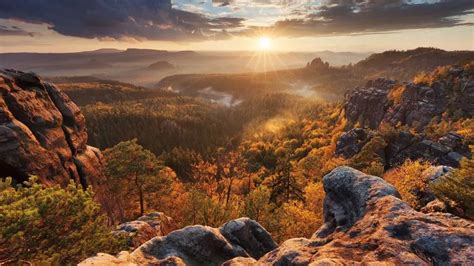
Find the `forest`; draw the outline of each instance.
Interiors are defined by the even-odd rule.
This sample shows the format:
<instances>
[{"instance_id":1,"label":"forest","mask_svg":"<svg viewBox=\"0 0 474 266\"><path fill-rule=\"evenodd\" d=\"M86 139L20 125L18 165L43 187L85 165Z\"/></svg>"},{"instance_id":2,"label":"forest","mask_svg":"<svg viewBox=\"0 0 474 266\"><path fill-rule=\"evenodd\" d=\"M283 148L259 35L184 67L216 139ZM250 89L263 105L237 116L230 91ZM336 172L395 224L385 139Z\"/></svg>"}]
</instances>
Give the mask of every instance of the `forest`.
<instances>
[{"instance_id":1,"label":"forest","mask_svg":"<svg viewBox=\"0 0 474 266\"><path fill-rule=\"evenodd\" d=\"M253 97L232 108L198 98L178 95L170 92L144 92L143 88L95 80L86 82L82 79L59 83L72 100L82 104L81 109L86 119L90 145L99 147L103 152L109 206L100 206L94 199L94 187L84 191L72 183L64 190L57 186L43 190L33 176L26 186L18 190L12 189L8 179L0 184L0 205L8 215L0 220L1 233L10 241L0 243L1 250L27 261L43 261L46 257L52 263L78 262L98 251L113 253L126 248L125 240L106 233L108 229L119 223L133 220L147 213L159 211L171 216L177 228L197 224L217 227L229 220L241 217L248 217L260 223L278 243L293 237L309 237L323 224L323 205L325 193L321 179L337 166L348 165L365 173L383 177L400 191L402 198L417 210L423 206L419 194L429 189L451 206L456 215L474 219L472 183L467 174L474 171L474 159L464 159L459 168L441 182L432 185L418 177L432 166L432 162L421 160L407 160L402 164L390 168L381 153L398 133L407 131L415 135L435 139L449 132L456 132L463 136L467 145L474 145L474 121L469 116L449 111L434 119L421 131L406 125L382 125L371 132L373 138L352 158L335 155L339 137L353 126L346 120L343 103L331 103L279 92ZM431 74L421 73L414 78L413 83L427 85L450 78L446 68L440 68ZM53 240L48 233L53 231L58 235L73 232L64 244L48 242ZM404 89L395 89L390 95L392 102L399 102ZM54 227L54 221L60 217L66 222L70 227ZM456 93L460 81L454 80L449 93ZM46 224L33 233L28 224ZM68 198L69 205L65 210L61 198ZM100 89L110 93L88 93ZM472 64L464 66L472 74ZM66 244L79 241L74 247ZM29 239L32 234L40 239ZM15 245L6 245L15 239ZM25 201L26 196L35 201ZM107 217L100 209L106 209ZM78 240L78 235L87 236ZM24 212L32 213L25 217Z\"/></svg>"}]
</instances>

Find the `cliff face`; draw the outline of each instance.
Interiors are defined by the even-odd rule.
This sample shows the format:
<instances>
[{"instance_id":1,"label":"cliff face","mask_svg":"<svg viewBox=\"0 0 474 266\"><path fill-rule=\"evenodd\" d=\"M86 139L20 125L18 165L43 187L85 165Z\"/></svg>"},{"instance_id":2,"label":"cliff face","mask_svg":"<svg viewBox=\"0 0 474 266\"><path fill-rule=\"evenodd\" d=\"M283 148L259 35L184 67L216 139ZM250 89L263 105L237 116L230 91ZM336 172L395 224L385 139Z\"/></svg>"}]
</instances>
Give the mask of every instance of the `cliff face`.
<instances>
[{"instance_id":1,"label":"cliff face","mask_svg":"<svg viewBox=\"0 0 474 266\"><path fill-rule=\"evenodd\" d=\"M0 177L11 176L17 184L28 179L28 175L37 175L42 183L48 185L59 184L65 187L71 179L85 187L89 185L98 185L103 178L102 171L101 154L99 150L87 145L87 134L85 126L85 119L80 110L65 94L52 84L43 81L35 74L9 70L0 70Z\"/></svg>"},{"instance_id":2,"label":"cliff face","mask_svg":"<svg viewBox=\"0 0 474 266\"><path fill-rule=\"evenodd\" d=\"M471 156L467 139L452 131L443 136L434 138L426 135L424 131L433 119L444 120L451 119L455 121L461 118L472 118L474 114L474 63L461 67L450 67L442 68L425 77L426 80L416 83L402 83L381 78L368 82L366 86L357 88L347 93L343 107L344 118L347 122L346 131L338 140L336 150L336 155L341 155L346 158L350 158L359 153L362 149L374 136L373 132L385 125L396 127L405 126L416 131L417 135L405 129L384 140L388 143L386 149L382 151L386 169L400 164L407 159L417 160L418 159L427 160L437 164L447 165L457 167L462 158Z\"/></svg>"},{"instance_id":3,"label":"cliff face","mask_svg":"<svg viewBox=\"0 0 474 266\"><path fill-rule=\"evenodd\" d=\"M462 67L451 67L443 71L436 71L426 78L433 80L419 83L408 83L402 84L395 81L381 78L368 82L366 86L357 88L347 93L344 106L345 116L350 125L358 124L362 127L366 127L374 129L378 128L381 123L387 123L393 125L406 125L421 130L435 117L441 117L445 112L449 117L466 118L474 117L474 80L473 63Z\"/></svg>"}]
</instances>

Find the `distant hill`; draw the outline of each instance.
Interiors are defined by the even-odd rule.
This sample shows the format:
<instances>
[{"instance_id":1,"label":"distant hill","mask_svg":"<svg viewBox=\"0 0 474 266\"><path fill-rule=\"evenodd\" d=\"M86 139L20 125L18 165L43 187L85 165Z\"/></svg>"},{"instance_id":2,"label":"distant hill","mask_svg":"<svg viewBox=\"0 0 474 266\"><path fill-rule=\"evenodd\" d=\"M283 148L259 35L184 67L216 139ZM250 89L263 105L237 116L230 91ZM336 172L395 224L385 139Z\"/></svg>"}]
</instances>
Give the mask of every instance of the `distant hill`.
<instances>
[{"instance_id":1,"label":"distant hill","mask_svg":"<svg viewBox=\"0 0 474 266\"><path fill-rule=\"evenodd\" d=\"M136 63L142 61L158 60L162 61L171 58L178 58L195 59L200 57L201 55L193 51L171 51L144 49L128 49L124 51L113 49L99 49L101 50L71 53L6 53L0 54L0 67L29 70L37 68L49 68L54 66L73 65L81 65L100 62L102 64L127 63Z\"/></svg>"},{"instance_id":2,"label":"distant hill","mask_svg":"<svg viewBox=\"0 0 474 266\"><path fill-rule=\"evenodd\" d=\"M175 65L172 64L167 61L158 61L156 62L151 64L145 69L150 70L159 70L161 71L166 70L175 69Z\"/></svg>"},{"instance_id":3,"label":"distant hill","mask_svg":"<svg viewBox=\"0 0 474 266\"><path fill-rule=\"evenodd\" d=\"M374 54L354 65L355 69L360 73L366 72L369 79L383 76L383 77L401 80L406 80L410 79L416 74L420 72L432 72L436 67L441 66L455 64L463 64L468 62L474 60L474 51L447 51L435 48L417 48L417 49L402 51L388 51L381 53Z\"/></svg>"},{"instance_id":4,"label":"distant hill","mask_svg":"<svg viewBox=\"0 0 474 266\"><path fill-rule=\"evenodd\" d=\"M122 82L117 81L100 79L95 77L87 76L77 76L75 77L60 77L46 78L47 81L55 83L57 87L61 89L76 103L81 106L93 104L100 102L103 103L110 103L131 101L161 97L173 97L177 94L160 90L152 90L142 87Z\"/></svg>"},{"instance_id":5,"label":"distant hill","mask_svg":"<svg viewBox=\"0 0 474 266\"><path fill-rule=\"evenodd\" d=\"M323 59L318 57L309 62L304 68L299 68L259 73L225 74L209 74L175 75L164 78L157 84L157 88L171 88L184 94L194 96L198 91L209 87L214 90L229 93L235 96L252 97L258 94L279 91L290 93L300 94L302 88L327 100L340 99L348 89L358 86L364 85L367 81L382 77L399 80L412 80L419 72L430 72L440 66L462 64L474 60L474 51L446 51L434 48L418 48L413 50L401 51L389 51L372 55L352 66L348 65L340 67L331 66Z\"/></svg>"}]
</instances>

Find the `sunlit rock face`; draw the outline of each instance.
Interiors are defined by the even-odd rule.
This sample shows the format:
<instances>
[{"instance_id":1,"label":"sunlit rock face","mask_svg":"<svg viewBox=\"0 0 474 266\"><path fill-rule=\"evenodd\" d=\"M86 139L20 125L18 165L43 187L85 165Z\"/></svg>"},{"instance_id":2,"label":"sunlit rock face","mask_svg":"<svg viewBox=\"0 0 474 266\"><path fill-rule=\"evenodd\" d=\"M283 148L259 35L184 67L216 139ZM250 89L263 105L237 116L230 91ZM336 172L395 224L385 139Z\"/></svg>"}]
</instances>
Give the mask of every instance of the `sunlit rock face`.
<instances>
[{"instance_id":1,"label":"sunlit rock face","mask_svg":"<svg viewBox=\"0 0 474 266\"><path fill-rule=\"evenodd\" d=\"M52 84L43 81L35 74L9 70L0 70L0 177L11 176L17 184L27 180L29 175L37 175L42 183L48 185L58 184L65 186L72 180L84 186L93 185L100 187L101 180L103 180L101 157L100 151L87 145L87 135L84 117L79 108L70 100L68 96Z\"/></svg>"},{"instance_id":2,"label":"sunlit rock face","mask_svg":"<svg viewBox=\"0 0 474 266\"><path fill-rule=\"evenodd\" d=\"M436 213L426 214L415 211L408 204L401 200L399 194L395 188L378 177L370 176L349 167L339 167L323 178L326 195L324 206L324 216L325 224L315 233L311 239L290 239L285 242L277 249L268 253L257 262L263 265L322 265L372 263L430 265L468 265L474 258L474 223L446 213Z\"/></svg>"}]
</instances>

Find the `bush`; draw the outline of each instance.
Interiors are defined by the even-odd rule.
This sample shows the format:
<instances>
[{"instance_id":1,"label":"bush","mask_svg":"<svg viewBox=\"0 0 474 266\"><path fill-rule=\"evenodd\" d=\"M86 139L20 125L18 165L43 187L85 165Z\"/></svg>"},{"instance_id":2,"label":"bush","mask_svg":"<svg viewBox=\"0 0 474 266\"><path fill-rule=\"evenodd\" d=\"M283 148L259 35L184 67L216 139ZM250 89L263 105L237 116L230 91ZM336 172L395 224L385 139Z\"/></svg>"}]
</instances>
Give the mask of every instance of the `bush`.
<instances>
[{"instance_id":1,"label":"bush","mask_svg":"<svg viewBox=\"0 0 474 266\"><path fill-rule=\"evenodd\" d=\"M453 171L449 174L442 177L438 180L430 185L430 188L438 198L447 203L448 206L455 206L461 209L462 213L455 212L459 215L469 219L474 220L474 159L464 159L461 163L460 168Z\"/></svg>"},{"instance_id":2,"label":"bush","mask_svg":"<svg viewBox=\"0 0 474 266\"><path fill-rule=\"evenodd\" d=\"M126 247L124 241L116 238L110 233L110 229L106 225L106 216L100 213L100 208L93 198L93 193L90 188L85 191L78 187L72 182L64 189L58 186L44 188L38 183L36 177L32 177L29 182L25 182L25 186L21 186L15 189L11 185L12 179L8 178L4 181L0 181L0 264L27 261L44 264L73 264L99 252L115 253Z\"/></svg>"},{"instance_id":3,"label":"bush","mask_svg":"<svg viewBox=\"0 0 474 266\"><path fill-rule=\"evenodd\" d=\"M410 204L413 208L418 209L424 206L426 202L422 202L422 195L428 193L428 180L423 179L423 172L427 169L431 167L431 164L427 162L417 161L413 161L407 160L404 164L397 168L391 170L384 175L384 179L390 183L395 186L400 193L403 200Z\"/></svg>"},{"instance_id":4,"label":"bush","mask_svg":"<svg viewBox=\"0 0 474 266\"><path fill-rule=\"evenodd\" d=\"M379 168L385 166L384 150L387 145L387 143L382 136L377 135L370 140L361 150L360 152L353 157L350 161L350 166L361 171L366 173L370 171L373 174L380 174Z\"/></svg>"}]
</instances>

